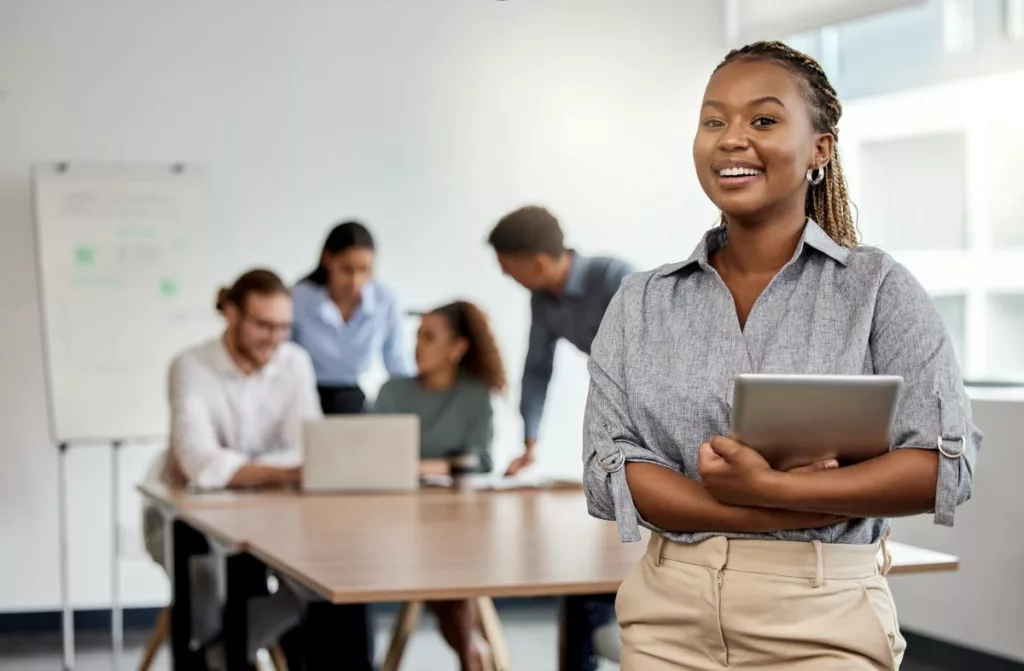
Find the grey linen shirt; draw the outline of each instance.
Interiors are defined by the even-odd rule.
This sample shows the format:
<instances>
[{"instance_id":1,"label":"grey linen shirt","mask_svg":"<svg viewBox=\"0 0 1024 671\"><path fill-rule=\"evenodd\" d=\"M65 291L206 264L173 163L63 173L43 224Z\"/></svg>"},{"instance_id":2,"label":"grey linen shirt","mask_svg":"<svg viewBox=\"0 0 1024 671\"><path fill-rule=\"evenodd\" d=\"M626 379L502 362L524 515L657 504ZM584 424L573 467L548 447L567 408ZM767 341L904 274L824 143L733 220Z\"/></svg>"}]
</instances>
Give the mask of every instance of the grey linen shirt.
<instances>
[{"instance_id":1,"label":"grey linen shirt","mask_svg":"<svg viewBox=\"0 0 1024 671\"><path fill-rule=\"evenodd\" d=\"M653 462L699 481L698 446L715 435L729 435L734 377L740 374L896 374L904 379L903 394L895 423L892 449L915 447L941 451L934 509L936 523L952 526L955 507L969 498L975 461L983 435L971 422L970 406L948 334L928 294L905 268L880 249L864 246L849 250L838 245L815 223L809 219L794 255L761 294L741 331L731 294L709 262L709 256L727 242L725 228L711 229L687 261L628 276L609 306L593 347L589 365L591 383L584 423L584 483L590 515L617 522L622 541L639 541L639 524L681 543L696 543L715 536L858 544L878 542L888 526L888 519L854 519L825 528L767 533L689 533L658 529L639 518L624 475L626 461Z\"/></svg>"},{"instance_id":2,"label":"grey linen shirt","mask_svg":"<svg viewBox=\"0 0 1024 671\"><path fill-rule=\"evenodd\" d=\"M609 303L619 287L623 278L634 270L628 263L617 259L605 257L586 257L573 251L571 269L561 296L536 291L531 298L531 328L522 384L520 411L523 418L526 438L536 440L552 372L556 344L560 338L564 338L586 355L591 353L591 346Z\"/></svg>"}]
</instances>

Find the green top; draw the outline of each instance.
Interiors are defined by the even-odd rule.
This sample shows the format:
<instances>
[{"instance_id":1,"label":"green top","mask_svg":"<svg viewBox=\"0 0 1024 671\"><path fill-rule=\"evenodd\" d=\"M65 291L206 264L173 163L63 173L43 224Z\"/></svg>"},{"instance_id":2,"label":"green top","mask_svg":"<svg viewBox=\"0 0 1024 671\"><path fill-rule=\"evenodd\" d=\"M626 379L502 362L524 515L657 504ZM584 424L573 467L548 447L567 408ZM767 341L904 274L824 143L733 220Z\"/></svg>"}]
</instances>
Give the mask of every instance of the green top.
<instances>
[{"instance_id":1,"label":"green top","mask_svg":"<svg viewBox=\"0 0 1024 671\"><path fill-rule=\"evenodd\" d=\"M398 378L390 380L381 387L374 406L374 412L392 414L417 414L420 420L421 459L445 459L451 451L471 451L479 456L481 472L490 472L492 468L491 450L493 437L493 413L489 388L483 382L462 376L449 389L433 390L423 387L418 378Z\"/></svg>"}]
</instances>

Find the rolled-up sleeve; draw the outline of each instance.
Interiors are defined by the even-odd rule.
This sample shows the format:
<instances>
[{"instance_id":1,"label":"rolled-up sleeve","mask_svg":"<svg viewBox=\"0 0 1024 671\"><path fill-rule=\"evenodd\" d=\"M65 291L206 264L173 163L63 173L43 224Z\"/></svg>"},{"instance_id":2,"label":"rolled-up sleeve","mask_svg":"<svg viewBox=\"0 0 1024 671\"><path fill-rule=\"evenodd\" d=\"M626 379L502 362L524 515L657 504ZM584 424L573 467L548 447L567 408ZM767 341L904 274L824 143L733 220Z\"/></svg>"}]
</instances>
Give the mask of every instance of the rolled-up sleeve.
<instances>
[{"instance_id":1,"label":"rolled-up sleeve","mask_svg":"<svg viewBox=\"0 0 1024 671\"><path fill-rule=\"evenodd\" d=\"M878 291L871 340L871 350L875 374L900 375L905 382L893 432L893 449L912 448L937 450L939 463L934 512L934 523L952 527L956 507L970 498L975 464L982 440L982 434L972 421L970 404L949 336L929 295L903 266L897 264L885 277Z\"/></svg>"},{"instance_id":2,"label":"rolled-up sleeve","mask_svg":"<svg viewBox=\"0 0 1024 671\"><path fill-rule=\"evenodd\" d=\"M644 522L636 510L625 476L625 465L629 460L653 463L675 470L679 470L665 458L647 447L636 430L630 415L626 387L628 327L624 306L624 290L620 289L611 300L594 343L588 366L591 379L584 420L583 451L583 480L588 512L597 518L616 522L621 540L627 543L641 540L639 524L657 531L661 531Z\"/></svg>"}]
</instances>

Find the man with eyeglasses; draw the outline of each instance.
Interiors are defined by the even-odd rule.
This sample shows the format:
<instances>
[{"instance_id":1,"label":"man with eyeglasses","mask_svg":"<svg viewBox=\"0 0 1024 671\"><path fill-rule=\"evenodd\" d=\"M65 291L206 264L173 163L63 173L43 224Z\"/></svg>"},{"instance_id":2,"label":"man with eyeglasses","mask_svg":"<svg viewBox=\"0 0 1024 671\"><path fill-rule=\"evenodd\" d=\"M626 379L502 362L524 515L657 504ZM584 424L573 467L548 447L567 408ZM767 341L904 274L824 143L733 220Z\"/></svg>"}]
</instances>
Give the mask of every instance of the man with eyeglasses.
<instances>
[{"instance_id":1,"label":"man with eyeglasses","mask_svg":"<svg viewBox=\"0 0 1024 671\"><path fill-rule=\"evenodd\" d=\"M187 350L174 359L169 374L171 427L169 453L163 462L150 475L198 490L296 485L300 482L302 424L322 417L313 366L307 351L290 341L294 311L289 290L275 273L258 268L241 275L230 288L220 290L216 306L227 322L223 335ZM303 641L297 625L304 599L283 585L274 597L265 597L265 579L252 584L252 597L262 602L259 631L250 628L249 647L268 645L280 632L287 631L280 641L291 668L303 668ZM222 624L217 594L222 581L221 566L215 556L192 559L193 639L203 642L207 669L223 668L224 652L216 642ZM352 651L351 669L371 669L372 649L365 605L354 605L338 613L348 651ZM144 510L144 533L148 552L165 567L164 519L157 509Z\"/></svg>"},{"instance_id":2,"label":"man with eyeglasses","mask_svg":"<svg viewBox=\"0 0 1024 671\"><path fill-rule=\"evenodd\" d=\"M274 484L283 485L298 484L301 461L301 434L303 422L322 417L310 355L289 341L293 316L292 301L287 288L274 272L258 269L245 273L231 286L218 294L217 307L228 323L222 336L178 355L170 369L171 441L170 474L199 490Z\"/></svg>"}]
</instances>

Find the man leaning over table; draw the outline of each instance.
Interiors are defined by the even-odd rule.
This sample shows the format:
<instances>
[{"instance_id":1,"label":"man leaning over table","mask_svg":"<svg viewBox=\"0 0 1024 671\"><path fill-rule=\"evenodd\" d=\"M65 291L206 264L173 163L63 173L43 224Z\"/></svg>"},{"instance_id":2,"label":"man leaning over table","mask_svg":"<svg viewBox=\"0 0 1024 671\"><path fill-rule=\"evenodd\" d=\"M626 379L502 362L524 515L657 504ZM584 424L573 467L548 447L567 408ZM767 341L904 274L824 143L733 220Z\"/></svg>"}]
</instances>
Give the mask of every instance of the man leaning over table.
<instances>
[{"instance_id":1,"label":"man leaning over table","mask_svg":"<svg viewBox=\"0 0 1024 671\"><path fill-rule=\"evenodd\" d=\"M300 477L302 424L322 417L310 355L289 340L294 313L289 290L275 273L257 268L242 275L232 286L219 292L216 307L227 321L223 335L185 351L174 360L170 369L171 438L169 451L154 467L150 476L201 490L299 484ZM222 604L217 601L219 564L211 555L192 559L193 607L193 636L205 644L207 664L215 668L223 664L219 646L212 643L220 632ZM303 668L301 644L296 631L301 603L283 586L276 597L272 616L251 627L268 631L251 632L250 639L270 643L277 632L287 632L279 639L291 668ZM367 637L367 659L352 659L350 669L372 669L372 646L365 605L347 606L345 635ZM162 516L154 508L144 510L145 545L155 561L166 567Z\"/></svg>"}]
</instances>

